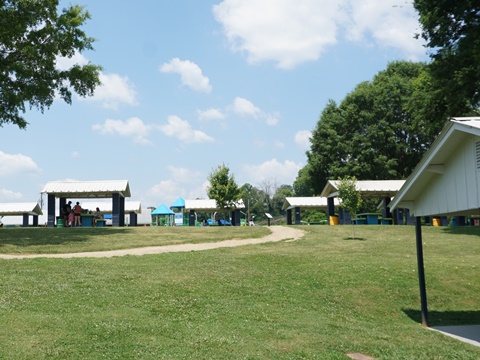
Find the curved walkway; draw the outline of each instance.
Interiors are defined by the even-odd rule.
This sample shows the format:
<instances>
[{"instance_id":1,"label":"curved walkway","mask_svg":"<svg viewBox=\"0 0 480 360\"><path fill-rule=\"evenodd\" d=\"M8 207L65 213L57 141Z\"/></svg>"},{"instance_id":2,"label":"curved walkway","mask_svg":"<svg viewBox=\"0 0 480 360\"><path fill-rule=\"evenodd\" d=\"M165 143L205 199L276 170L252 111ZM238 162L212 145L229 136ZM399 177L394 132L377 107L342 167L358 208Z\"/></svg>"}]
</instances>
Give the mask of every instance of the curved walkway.
<instances>
[{"instance_id":1,"label":"curved walkway","mask_svg":"<svg viewBox=\"0 0 480 360\"><path fill-rule=\"evenodd\" d=\"M269 226L272 233L262 238L252 239L232 240L228 240L212 243L189 244L173 245L127 249L96 252L86 252L62 254L42 254L12 255L0 254L0 259L16 259L39 258L103 258L119 256L132 255L140 256L141 255L166 253L169 252L183 252L209 250L218 248L231 247L281 241L284 240L298 240L304 235L304 231L296 228L281 226Z\"/></svg>"}]
</instances>

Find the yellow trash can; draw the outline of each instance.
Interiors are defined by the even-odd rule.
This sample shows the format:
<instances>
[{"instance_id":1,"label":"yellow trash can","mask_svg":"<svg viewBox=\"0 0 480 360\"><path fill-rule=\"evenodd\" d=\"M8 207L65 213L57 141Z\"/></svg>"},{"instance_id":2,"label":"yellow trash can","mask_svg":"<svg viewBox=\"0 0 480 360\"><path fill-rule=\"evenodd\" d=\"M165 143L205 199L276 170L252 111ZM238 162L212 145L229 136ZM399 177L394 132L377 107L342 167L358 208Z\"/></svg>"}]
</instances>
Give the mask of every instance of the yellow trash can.
<instances>
[{"instance_id":1,"label":"yellow trash can","mask_svg":"<svg viewBox=\"0 0 480 360\"><path fill-rule=\"evenodd\" d=\"M441 226L441 218L435 217L432 220L433 227L434 226Z\"/></svg>"},{"instance_id":2,"label":"yellow trash can","mask_svg":"<svg viewBox=\"0 0 480 360\"><path fill-rule=\"evenodd\" d=\"M339 223L339 217L336 215L332 215L334 216L329 216L329 221L330 225L338 225Z\"/></svg>"}]
</instances>

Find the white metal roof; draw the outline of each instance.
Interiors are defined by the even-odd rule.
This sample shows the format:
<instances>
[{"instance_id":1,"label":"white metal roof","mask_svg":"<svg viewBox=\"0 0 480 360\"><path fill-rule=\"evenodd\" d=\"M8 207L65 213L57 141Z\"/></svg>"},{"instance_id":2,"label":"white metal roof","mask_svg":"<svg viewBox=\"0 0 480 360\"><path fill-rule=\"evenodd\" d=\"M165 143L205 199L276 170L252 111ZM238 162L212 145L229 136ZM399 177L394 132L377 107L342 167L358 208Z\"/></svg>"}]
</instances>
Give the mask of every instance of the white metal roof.
<instances>
[{"instance_id":1,"label":"white metal roof","mask_svg":"<svg viewBox=\"0 0 480 360\"><path fill-rule=\"evenodd\" d=\"M283 205L282 210L286 210L298 207L302 208L319 209L327 208L328 204L328 197L286 197ZM336 197L334 200L334 205L338 205L340 203Z\"/></svg>"},{"instance_id":2,"label":"white metal roof","mask_svg":"<svg viewBox=\"0 0 480 360\"><path fill-rule=\"evenodd\" d=\"M465 149L466 144L470 141L477 141L480 136L480 117L467 117L463 118L452 118L446 125L402 187L390 205L391 209L407 207L418 216L471 213L471 209L478 207L478 202L475 171L464 179L468 183L458 183L463 170L467 167L474 168L480 164L474 162L475 151L473 147ZM439 194L432 198L430 191L438 180L442 180L446 182L442 192L448 194L447 185L459 185L466 193L465 197L462 191L454 196L453 201L439 201ZM459 161L452 163L452 157L461 151L465 151L472 161ZM465 203L470 209L458 209L460 195L466 199ZM430 211L425 210L426 202L434 202L438 205L430 207ZM421 211L414 211L421 206L425 209ZM450 176L454 177L452 181L445 181ZM444 165L450 161L449 168ZM452 171L457 173L447 174Z\"/></svg>"},{"instance_id":3,"label":"white metal roof","mask_svg":"<svg viewBox=\"0 0 480 360\"><path fill-rule=\"evenodd\" d=\"M220 211L225 209L220 209L217 207L216 200L212 199L196 199L192 200L185 200L185 208L186 210L209 211ZM237 203L236 207L237 209L241 209L245 208L245 207L242 200L241 200Z\"/></svg>"},{"instance_id":4,"label":"white metal roof","mask_svg":"<svg viewBox=\"0 0 480 360\"><path fill-rule=\"evenodd\" d=\"M112 194L117 193L124 197L130 197L131 195L128 180L110 180L108 181L52 181L47 183L41 193L53 194L57 197L82 198L105 198L112 197Z\"/></svg>"},{"instance_id":5,"label":"white metal roof","mask_svg":"<svg viewBox=\"0 0 480 360\"><path fill-rule=\"evenodd\" d=\"M21 203L0 203L0 216L20 216L24 214L35 215L42 215L43 213L38 203L34 202L25 202Z\"/></svg>"},{"instance_id":6,"label":"white metal roof","mask_svg":"<svg viewBox=\"0 0 480 360\"><path fill-rule=\"evenodd\" d=\"M101 213L108 214L112 213L112 201L92 201L86 200L88 201L80 202L81 208L89 210L95 212L96 208L98 207ZM141 201L125 201L125 214L133 212L138 214L142 214Z\"/></svg>"},{"instance_id":7,"label":"white metal roof","mask_svg":"<svg viewBox=\"0 0 480 360\"><path fill-rule=\"evenodd\" d=\"M362 197L366 198L370 198L393 197L398 192L405 182L405 180L356 180L356 186L357 190L361 192ZM329 180L322 191L320 195L322 197L334 197L338 196L338 185L341 180Z\"/></svg>"}]
</instances>

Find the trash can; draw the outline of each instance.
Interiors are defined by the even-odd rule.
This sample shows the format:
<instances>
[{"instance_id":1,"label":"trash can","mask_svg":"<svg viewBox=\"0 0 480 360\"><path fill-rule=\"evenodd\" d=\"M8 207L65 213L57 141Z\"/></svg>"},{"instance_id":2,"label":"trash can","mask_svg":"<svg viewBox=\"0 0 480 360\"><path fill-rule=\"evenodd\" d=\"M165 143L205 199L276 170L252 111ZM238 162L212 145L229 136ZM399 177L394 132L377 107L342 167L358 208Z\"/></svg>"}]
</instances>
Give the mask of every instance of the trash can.
<instances>
[{"instance_id":1,"label":"trash can","mask_svg":"<svg viewBox=\"0 0 480 360\"><path fill-rule=\"evenodd\" d=\"M437 217L434 217L432 220L432 225L435 226L441 226L441 218Z\"/></svg>"},{"instance_id":2,"label":"trash can","mask_svg":"<svg viewBox=\"0 0 480 360\"><path fill-rule=\"evenodd\" d=\"M63 228L64 226L64 219L60 218L58 218L57 221L57 228Z\"/></svg>"},{"instance_id":3,"label":"trash can","mask_svg":"<svg viewBox=\"0 0 480 360\"><path fill-rule=\"evenodd\" d=\"M330 225L338 225L339 223L339 217L336 215L332 215L334 216L329 216L329 221Z\"/></svg>"}]
</instances>

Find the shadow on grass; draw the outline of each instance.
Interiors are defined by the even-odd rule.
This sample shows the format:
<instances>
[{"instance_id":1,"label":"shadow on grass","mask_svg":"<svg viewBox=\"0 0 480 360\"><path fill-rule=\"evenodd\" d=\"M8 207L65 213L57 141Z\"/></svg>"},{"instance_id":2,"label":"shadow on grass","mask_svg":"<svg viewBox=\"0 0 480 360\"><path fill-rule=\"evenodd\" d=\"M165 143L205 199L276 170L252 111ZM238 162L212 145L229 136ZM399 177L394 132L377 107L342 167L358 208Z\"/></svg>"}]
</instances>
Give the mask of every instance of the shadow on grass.
<instances>
[{"instance_id":1,"label":"shadow on grass","mask_svg":"<svg viewBox=\"0 0 480 360\"><path fill-rule=\"evenodd\" d=\"M475 325L480 324L480 311L429 311L428 314L429 326L442 326L465 325ZM416 322L421 323L421 311L416 309L402 309L404 313Z\"/></svg>"},{"instance_id":2,"label":"shadow on grass","mask_svg":"<svg viewBox=\"0 0 480 360\"><path fill-rule=\"evenodd\" d=\"M7 245L14 245L20 247L25 247L43 245L59 245L69 243L83 243L95 236L107 237L119 235L119 233L124 234L132 230L128 228L109 228L23 228L1 229L0 232L0 249Z\"/></svg>"},{"instance_id":3,"label":"shadow on grass","mask_svg":"<svg viewBox=\"0 0 480 360\"><path fill-rule=\"evenodd\" d=\"M450 226L442 228L443 232L447 234L458 235L465 235L480 236L480 226L457 226L451 227L453 226Z\"/></svg>"},{"instance_id":4,"label":"shadow on grass","mask_svg":"<svg viewBox=\"0 0 480 360\"><path fill-rule=\"evenodd\" d=\"M366 239L365 238L357 237L345 237L347 238L343 238L343 240L352 241L366 241Z\"/></svg>"}]
</instances>

